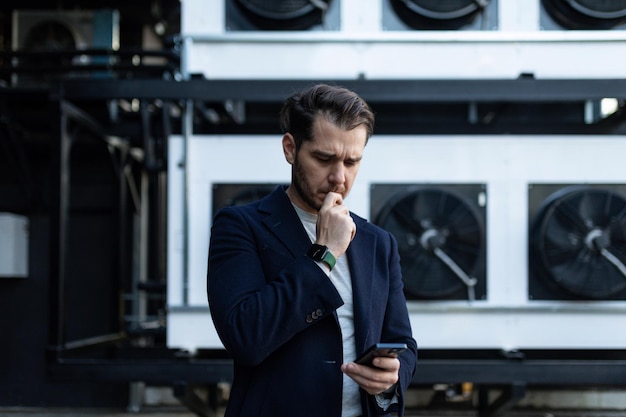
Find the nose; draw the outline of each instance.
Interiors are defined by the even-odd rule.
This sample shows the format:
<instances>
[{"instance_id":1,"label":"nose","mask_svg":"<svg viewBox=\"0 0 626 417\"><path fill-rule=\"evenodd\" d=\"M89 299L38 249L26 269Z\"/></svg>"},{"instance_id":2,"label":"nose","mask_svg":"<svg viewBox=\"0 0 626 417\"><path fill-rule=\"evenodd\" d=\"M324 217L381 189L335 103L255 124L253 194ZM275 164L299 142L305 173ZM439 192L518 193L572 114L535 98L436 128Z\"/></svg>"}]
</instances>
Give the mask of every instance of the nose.
<instances>
[{"instance_id":1,"label":"nose","mask_svg":"<svg viewBox=\"0 0 626 417\"><path fill-rule=\"evenodd\" d=\"M344 183L346 178L345 172L345 168L342 163L338 163L333 165L333 167L329 176L329 181L333 184L340 185Z\"/></svg>"}]
</instances>

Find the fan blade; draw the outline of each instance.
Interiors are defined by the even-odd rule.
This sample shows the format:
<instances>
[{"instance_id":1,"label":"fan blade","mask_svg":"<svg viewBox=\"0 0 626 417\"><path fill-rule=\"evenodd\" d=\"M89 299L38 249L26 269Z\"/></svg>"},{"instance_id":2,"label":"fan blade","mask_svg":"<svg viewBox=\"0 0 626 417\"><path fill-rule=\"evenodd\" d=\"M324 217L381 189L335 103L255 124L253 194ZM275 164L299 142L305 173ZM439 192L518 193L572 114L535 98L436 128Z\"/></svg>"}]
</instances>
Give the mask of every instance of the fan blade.
<instances>
[{"instance_id":1,"label":"fan blade","mask_svg":"<svg viewBox=\"0 0 626 417\"><path fill-rule=\"evenodd\" d=\"M423 228L419 218L417 218L413 210L413 205L411 199L407 197L405 197L392 206L390 216L398 223L419 235L423 232Z\"/></svg>"},{"instance_id":2,"label":"fan blade","mask_svg":"<svg viewBox=\"0 0 626 417\"><path fill-rule=\"evenodd\" d=\"M591 227L595 226L594 220L602 211L599 207L599 202L597 197L589 191L584 191L572 198L571 204L577 206L576 210L580 219L587 227Z\"/></svg>"},{"instance_id":3,"label":"fan blade","mask_svg":"<svg viewBox=\"0 0 626 417\"><path fill-rule=\"evenodd\" d=\"M423 190L413 195L413 209L415 214L415 218L424 221L431 223L431 225L440 226L441 224L441 215L444 210L443 209L446 203L446 196L441 192L433 190Z\"/></svg>"},{"instance_id":4,"label":"fan blade","mask_svg":"<svg viewBox=\"0 0 626 417\"><path fill-rule=\"evenodd\" d=\"M585 219L578 210L578 205L570 200L564 200L555 204L553 214L558 221L561 222L564 226L572 231L577 231L584 234L591 228L585 223Z\"/></svg>"},{"instance_id":5,"label":"fan blade","mask_svg":"<svg viewBox=\"0 0 626 417\"><path fill-rule=\"evenodd\" d=\"M578 250L584 243L584 236L575 229L573 231L570 223L562 222L562 217L547 219L540 231L540 247L548 251L556 250L560 252L569 252Z\"/></svg>"}]
</instances>

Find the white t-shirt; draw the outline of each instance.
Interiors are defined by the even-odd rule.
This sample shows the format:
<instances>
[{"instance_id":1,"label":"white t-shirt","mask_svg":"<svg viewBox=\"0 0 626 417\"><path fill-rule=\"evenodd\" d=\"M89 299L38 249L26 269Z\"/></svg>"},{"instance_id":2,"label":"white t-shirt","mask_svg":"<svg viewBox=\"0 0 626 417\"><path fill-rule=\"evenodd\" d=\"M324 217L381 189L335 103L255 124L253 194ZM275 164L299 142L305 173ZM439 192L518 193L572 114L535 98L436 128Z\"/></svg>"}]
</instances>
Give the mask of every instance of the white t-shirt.
<instances>
[{"instance_id":1,"label":"white t-shirt","mask_svg":"<svg viewBox=\"0 0 626 417\"><path fill-rule=\"evenodd\" d=\"M353 295L351 277L346 253L337 260L336 265L329 274L329 278L336 288L344 303L344 304L336 310L342 335L343 359L344 363L353 361L356 357L356 352L354 334ZM348 376L344 373L343 378L342 405L342 417L353 417L362 415L362 409L360 401L359 386ZM316 241L316 226L317 216L307 212L293 205L312 243ZM324 265L319 266L328 274L328 268Z\"/></svg>"}]
</instances>

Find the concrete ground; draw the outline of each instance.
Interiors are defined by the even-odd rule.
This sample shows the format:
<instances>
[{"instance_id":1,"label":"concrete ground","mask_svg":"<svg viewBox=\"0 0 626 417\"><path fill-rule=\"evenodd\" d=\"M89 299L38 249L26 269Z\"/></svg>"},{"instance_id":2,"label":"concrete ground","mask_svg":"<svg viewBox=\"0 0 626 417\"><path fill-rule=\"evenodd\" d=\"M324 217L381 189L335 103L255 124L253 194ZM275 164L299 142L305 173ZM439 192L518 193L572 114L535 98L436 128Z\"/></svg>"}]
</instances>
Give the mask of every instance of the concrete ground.
<instances>
[{"instance_id":1,"label":"concrete ground","mask_svg":"<svg viewBox=\"0 0 626 417\"><path fill-rule=\"evenodd\" d=\"M176 407L162 407L146 408L136 412L132 412L123 410L103 409L62 408L47 408L14 407L10 408L0 408L0 417L129 417L133 416L140 417L198 417L184 408Z\"/></svg>"},{"instance_id":2,"label":"concrete ground","mask_svg":"<svg viewBox=\"0 0 626 417\"><path fill-rule=\"evenodd\" d=\"M146 407L136 412L122 410L100 409L62 409L17 407L9 408L0 408L0 417L196 417L198 416L181 407L175 406ZM586 410L582 411L534 410L513 410L497 416L500 417L626 417L626 411L600 411ZM406 417L478 417L477 413L473 411L457 411L451 410L429 411L407 410Z\"/></svg>"}]
</instances>

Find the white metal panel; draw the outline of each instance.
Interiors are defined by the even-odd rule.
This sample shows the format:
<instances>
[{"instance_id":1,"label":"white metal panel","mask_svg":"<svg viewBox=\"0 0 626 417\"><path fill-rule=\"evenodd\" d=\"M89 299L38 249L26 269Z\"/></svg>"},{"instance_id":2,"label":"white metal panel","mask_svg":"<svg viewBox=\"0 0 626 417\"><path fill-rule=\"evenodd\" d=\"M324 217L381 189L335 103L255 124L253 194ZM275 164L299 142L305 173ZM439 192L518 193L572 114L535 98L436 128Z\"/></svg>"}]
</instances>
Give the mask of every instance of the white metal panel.
<instances>
[{"instance_id":1,"label":"white metal panel","mask_svg":"<svg viewBox=\"0 0 626 417\"><path fill-rule=\"evenodd\" d=\"M224 32L225 24L224 0L181 0L181 34L185 35L192 34L198 35L219 34Z\"/></svg>"},{"instance_id":2,"label":"white metal panel","mask_svg":"<svg viewBox=\"0 0 626 417\"><path fill-rule=\"evenodd\" d=\"M463 79L486 78L517 78L520 74L529 73L541 78L618 78L622 76L621 68L626 64L626 32L620 32L618 39L609 39L605 36L583 36L570 32L566 33L508 34L481 32L463 36L465 31L441 34L389 33L376 38L351 35L337 40L330 34L319 34L315 37L301 33L290 35L289 39L278 37L286 35L264 34L241 36L238 40L217 38L193 42L189 50L189 72L202 74L210 79L282 78L286 79L311 78L355 78L361 76L372 79L390 79L401 78L418 79L441 78Z\"/></svg>"},{"instance_id":3,"label":"white metal panel","mask_svg":"<svg viewBox=\"0 0 626 417\"><path fill-rule=\"evenodd\" d=\"M215 0L208 6L200 0L184 0L183 5L183 35L186 39L184 54L187 60L184 72L204 75L210 79L231 78L292 79L303 78L411 78L516 78L521 74L531 73L540 78L613 78L622 76L621 69L626 63L626 30L541 30L539 0L499 0L498 5L498 30L417 31L383 31L381 18L384 2L379 0L341 0L341 26L339 31L272 31L228 32L224 30L223 4Z\"/></svg>"},{"instance_id":4,"label":"white metal panel","mask_svg":"<svg viewBox=\"0 0 626 417\"><path fill-rule=\"evenodd\" d=\"M626 183L626 172L620 168L626 151L626 141L623 137L581 136L375 136L369 141L357 181L346 203L357 214L369 218L370 184L393 183L485 183L487 187L487 279L488 299L473 302L451 301L408 302L415 334L422 348L623 348L626 344L626 333L614 331L626 325L626 303L622 301L591 301L577 302L528 300L527 276L528 185L532 183ZM219 347L209 314L206 298L206 268L211 212L211 185L215 183L283 183L289 181L289 167L283 158L279 135L273 136L194 136L190 139L189 182L189 235L188 284L185 291L182 281L182 252L176 239L170 244L169 259L168 302L169 306L168 345L179 347ZM170 173L169 236L181 236L183 214L180 210L181 168L174 166ZM181 151L182 139L173 137L170 144L170 160L175 164ZM187 292L188 304L182 302L181 291Z\"/></svg>"}]
</instances>

